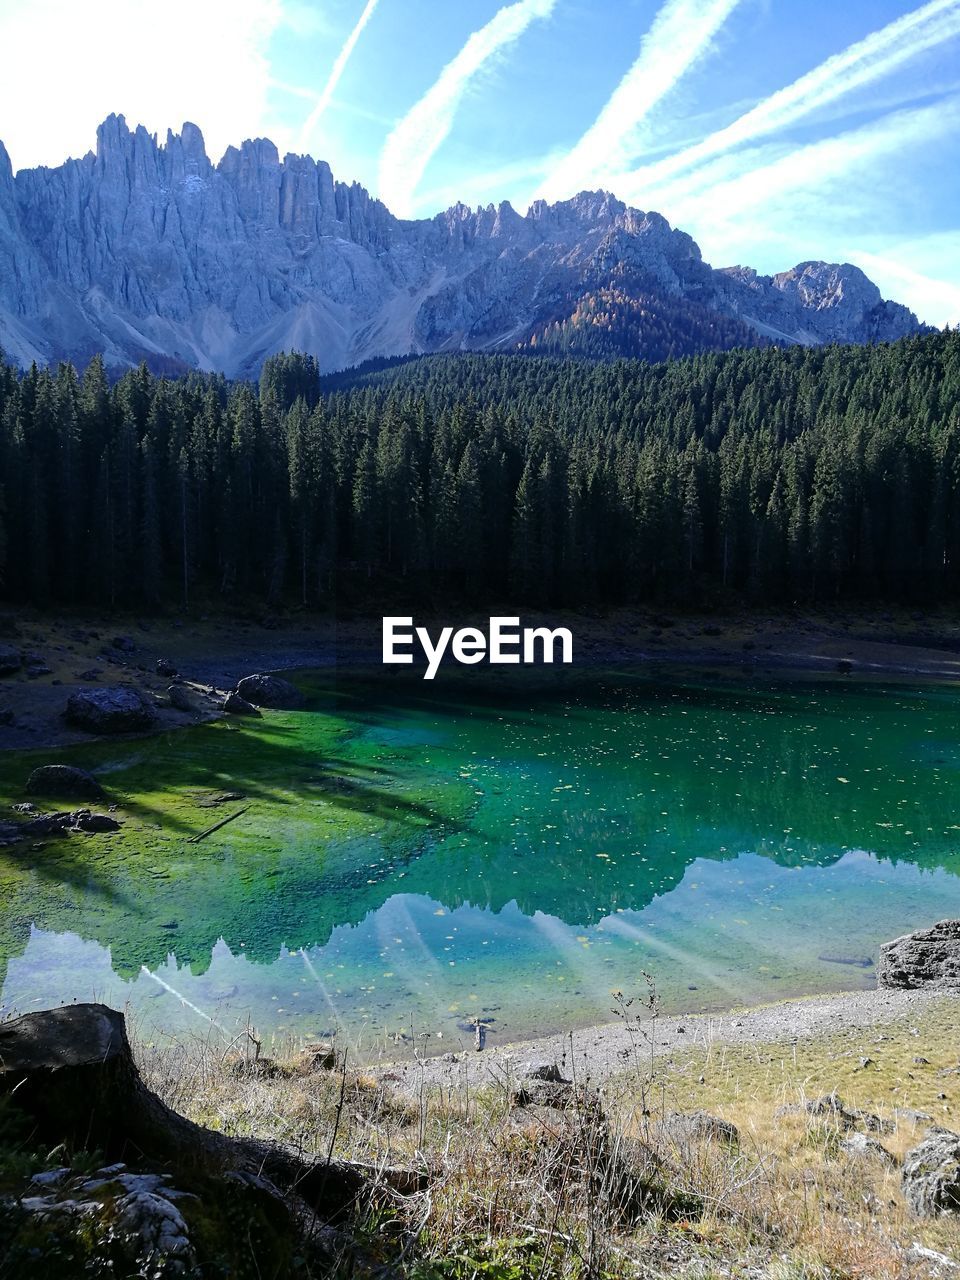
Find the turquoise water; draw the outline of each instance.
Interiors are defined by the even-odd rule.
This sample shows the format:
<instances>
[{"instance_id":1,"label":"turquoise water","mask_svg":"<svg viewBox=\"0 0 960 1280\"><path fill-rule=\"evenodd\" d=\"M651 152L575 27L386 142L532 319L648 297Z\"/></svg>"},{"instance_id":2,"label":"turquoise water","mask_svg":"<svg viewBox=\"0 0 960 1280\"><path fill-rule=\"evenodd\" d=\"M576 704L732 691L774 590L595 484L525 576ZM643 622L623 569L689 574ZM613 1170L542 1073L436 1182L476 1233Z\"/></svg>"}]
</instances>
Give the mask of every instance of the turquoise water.
<instances>
[{"instance_id":1,"label":"turquoise water","mask_svg":"<svg viewBox=\"0 0 960 1280\"><path fill-rule=\"evenodd\" d=\"M872 960L880 941L960 911L958 691L949 687L859 684L840 678L795 680L654 671L561 679L534 689L523 683L388 681L303 673L310 710L271 715L258 725L212 725L151 739L63 753L99 770L127 818L121 836L71 838L65 851L0 852L2 1012L93 996L130 1010L145 1035L232 1037L249 1019L266 1037L338 1035L369 1054L418 1040L429 1052L471 1041L474 1020L486 1019L491 1042L610 1019L614 992L641 995L651 974L666 1011L717 1009L809 992L873 986ZM29 761L3 761L0 788L12 800ZM250 810L197 845L186 838L245 803ZM201 802L219 787L245 796L212 810Z\"/></svg>"}]
</instances>

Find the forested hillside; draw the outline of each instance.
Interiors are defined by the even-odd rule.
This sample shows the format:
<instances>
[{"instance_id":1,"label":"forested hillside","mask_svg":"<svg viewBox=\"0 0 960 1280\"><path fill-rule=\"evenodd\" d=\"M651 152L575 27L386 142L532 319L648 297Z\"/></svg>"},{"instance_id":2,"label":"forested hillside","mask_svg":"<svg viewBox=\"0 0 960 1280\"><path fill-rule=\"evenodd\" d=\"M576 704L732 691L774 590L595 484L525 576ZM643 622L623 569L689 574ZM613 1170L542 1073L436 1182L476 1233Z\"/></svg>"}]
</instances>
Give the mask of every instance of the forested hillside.
<instances>
[{"instance_id":1,"label":"forested hillside","mask_svg":"<svg viewBox=\"0 0 960 1280\"><path fill-rule=\"evenodd\" d=\"M258 386L195 374L169 381L140 368L111 386L99 359L83 371L0 368L0 460L3 590L9 599L47 605L126 605L144 609L187 601L233 604L398 600L581 606L652 601L710 602L728 594L767 603L848 599L945 600L960 596L960 334L947 331L880 346L738 350L656 365L625 361L597 364L520 356L434 356L321 383L314 360L293 354L268 360Z\"/></svg>"},{"instance_id":2,"label":"forested hillside","mask_svg":"<svg viewBox=\"0 0 960 1280\"><path fill-rule=\"evenodd\" d=\"M553 315L517 344L516 349L551 355L575 355L606 359L639 355L651 362L673 359L701 352L722 351L738 347L767 346L771 344L746 323L681 296L671 296L621 265L591 288L585 287L556 303Z\"/></svg>"}]
</instances>

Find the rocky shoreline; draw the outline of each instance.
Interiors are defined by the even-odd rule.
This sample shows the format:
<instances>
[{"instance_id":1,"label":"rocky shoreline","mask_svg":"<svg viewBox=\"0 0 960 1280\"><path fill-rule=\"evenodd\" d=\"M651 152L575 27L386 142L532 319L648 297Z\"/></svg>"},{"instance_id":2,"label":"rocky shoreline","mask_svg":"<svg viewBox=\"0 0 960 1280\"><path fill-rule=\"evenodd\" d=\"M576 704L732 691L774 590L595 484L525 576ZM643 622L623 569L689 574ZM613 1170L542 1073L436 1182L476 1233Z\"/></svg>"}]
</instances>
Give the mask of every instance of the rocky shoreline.
<instances>
[{"instance_id":1,"label":"rocky shoreline","mask_svg":"<svg viewBox=\"0 0 960 1280\"><path fill-rule=\"evenodd\" d=\"M0 751L57 748L91 740L92 719L83 724L68 711L75 695L114 698L127 706L129 732L163 732L221 716L226 695L247 676L306 668L379 669L381 654L380 618L291 620L250 623L204 618L188 623L175 619L139 620L117 635L116 625L94 620L54 622L40 615L0 618ZM613 667L706 666L758 675L816 672L837 678L946 681L960 680L960 619L953 614L736 616L711 619L623 611L605 618L526 616L533 625L569 625L574 632L574 664L564 676L576 680L578 671ZM471 667L469 677L491 679L491 672ZM149 714L143 715L133 701L147 704ZM555 677L548 669L529 679Z\"/></svg>"},{"instance_id":2,"label":"rocky shoreline","mask_svg":"<svg viewBox=\"0 0 960 1280\"><path fill-rule=\"evenodd\" d=\"M845 1246L856 1260L867 1229L875 1233L893 1270L840 1270L836 1275L892 1275L929 1280L952 1274L960 1196L960 1135L955 1121L956 994L882 991L778 1005L714 1018L669 1019L650 1030L553 1038L501 1052L382 1071L378 1079L351 1074L341 1056L316 1045L281 1063L240 1051L199 1073L186 1060L143 1075L120 1012L87 1003L31 1013L0 1025L0 1101L20 1127L20 1150L0 1168L0 1247L21 1266L58 1258L61 1274L93 1274L94 1264L161 1276L239 1273L252 1260L258 1275L336 1274L340 1258L351 1260L350 1274L388 1275L364 1221L408 1222L411 1242L437 1197L455 1195L457 1223L478 1196L486 1204L508 1178L512 1195L533 1198L518 1222L538 1221L544 1187L579 1212L578 1186L587 1187L618 1253L635 1238L645 1263L663 1262L642 1276L703 1276L701 1244L744 1262L744 1241L729 1223L719 1234L711 1207L756 1182L757 1192L733 1205L774 1224L769 1240L754 1232L751 1276L780 1276L787 1222L802 1255L805 1216L783 1217L799 1166L805 1211L812 1196L821 1233L834 1213L851 1235ZM883 1085L876 1059L904 1057L913 1054L907 1081L926 1072L921 1101L942 1081L931 1110L896 1103L899 1084ZM736 1047L766 1063L781 1061L782 1086L773 1090L734 1065L733 1092L725 1055ZM212 1101L256 1119L252 1128L204 1124ZM292 1144L282 1118L307 1109L313 1124ZM690 1076L717 1076L721 1091L704 1107ZM859 1047L853 1030L869 1038L871 1052L843 1076L843 1062ZM808 1046L832 1043L818 1073ZM458 1248L469 1245L469 1216L457 1230ZM867 1207L851 1224L850 1193ZM340 1128L349 1154L333 1153Z\"/></svg>"},{"instance_id":3,"label":"rocky shoreline","mask_svg":"<svg viewBox=\"0 0 960 1280\"><path fill-rule=\"evenodd\" d=\"M751 1008L735 1008L726 1012L668 1016L632 1015L624 1004L619 1021L488 1049L479 1022L474 1046L429 1057L423 1056L389 1065L385 1073L396 1089L415 1092L426 1086L478 1088L487 1080L509 1076L523 1062L528 1070L537 1061L559 1064L576 1078L598 1084L640 1066L651 1067L659 1060L698 1047L781 1043L786 1045L848 1031L861 1032L925 1013L944 1000L960 1019L960 920L941 920L928 928L903 935L879 946L876 990L804 997Z\"/></svg>"},{"instance_id":4,"label":"rocky shoreline","mask_svg":"<svg viewBox=\"0 0 960 1280\"><path fill-rule=\"evenodd\" d=\"M817 1040L842 1031L865 1032L914 1016L922 1015L942 1002L960 1017L960 985L954 990L877 990L811 996L727 1012L663 1016L653 1023L648 1018L619 1021L525 1041L486 1047L479 1053L471 1042L445 1054L388 1063L377 1073L397 1090L413 1095L423 1088L473 1089L541 1062L556 1062L576 1078L600 1085L624 1073L692 1049L777 1043L789 1046L801 1040Z\"/></svg>"}]
</instances>

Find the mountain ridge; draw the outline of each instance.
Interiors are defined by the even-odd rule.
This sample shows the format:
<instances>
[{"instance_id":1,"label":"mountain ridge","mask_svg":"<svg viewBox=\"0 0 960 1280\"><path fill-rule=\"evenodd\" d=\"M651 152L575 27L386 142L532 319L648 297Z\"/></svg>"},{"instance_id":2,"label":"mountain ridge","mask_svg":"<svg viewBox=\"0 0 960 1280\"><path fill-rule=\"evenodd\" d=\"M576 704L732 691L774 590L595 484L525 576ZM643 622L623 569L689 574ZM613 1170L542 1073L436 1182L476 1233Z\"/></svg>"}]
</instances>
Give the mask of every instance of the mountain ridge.
<instances>
[{"instance_id":1,"label":"mountain ridge","mask_svg":"<svg viewBox=\"0 0 960 1280\"><path fill-rule=\"evenodd\" d=\"M101 350L108 364L121 368L145 360L160 372L199 368L239 376L255 373L267 356L292 347L316 356L322 371L334 371L372 358L434 351L534 349L552 325L562 327L567 351L585 351L608 312L598 307L615 280L630 317L607 342L620 354L653 358L769 341L809 344L893 340L924 328L907 308L881 298L879 289L855 266L809 260L771 277L741 266L712 269L694 240L656 212L634 209L607 192L585 192L551 205L539 199L522 215L506 201L472 209L460 203L428 219L400 220L359 184L336 181L327 162L279 151L264 137L229 146L216 166L207 155L201 130L188 122L161 143L140 124L131 131L122 115L110 115L97 130L97 149L54 168L14 170L0 142L0 345L18 364L82 361Z\"/></svg>"}]
</instances>

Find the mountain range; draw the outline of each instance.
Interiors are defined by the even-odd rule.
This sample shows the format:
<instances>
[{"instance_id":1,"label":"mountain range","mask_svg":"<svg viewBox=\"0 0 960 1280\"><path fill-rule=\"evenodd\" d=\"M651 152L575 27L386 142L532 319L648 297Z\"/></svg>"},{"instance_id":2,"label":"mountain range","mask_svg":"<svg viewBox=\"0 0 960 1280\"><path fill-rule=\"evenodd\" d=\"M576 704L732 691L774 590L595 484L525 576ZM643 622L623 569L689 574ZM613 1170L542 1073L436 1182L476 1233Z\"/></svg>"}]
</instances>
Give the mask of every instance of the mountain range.
<instances>
[{"instance_id":1,"label":"mountain range","mask_svg":"<svg viewBox=\"0 0 960 1280\"><path fill-rule=\"evenodd\" d=\"M360 185L336 182L326 162L279 152L269 139L248 140L212 164L199 129L189 122L162 143L140 125L131 131L122 115L112 115L98 128L96 151L53 168L14 170L0 142L0 348L21 365L69 359L83 364L97 351L117 369L144 361L163 373L199 368L237 376L252 374L275 351L296 349L316 356L323 372L342 369L375 357L439 351L541 350L651 358L769 342L812 344L893 340L924 328L905 306L882 299L878 288L854 265L807 261L772 277L741 266L716 269L705 263L696 242L657 213L630 208L607 192L586 192L552 205L538 199L523 216L506 203L474 209L458 204L426 220L400 220Z\"/></svg>"}]
</instances>

